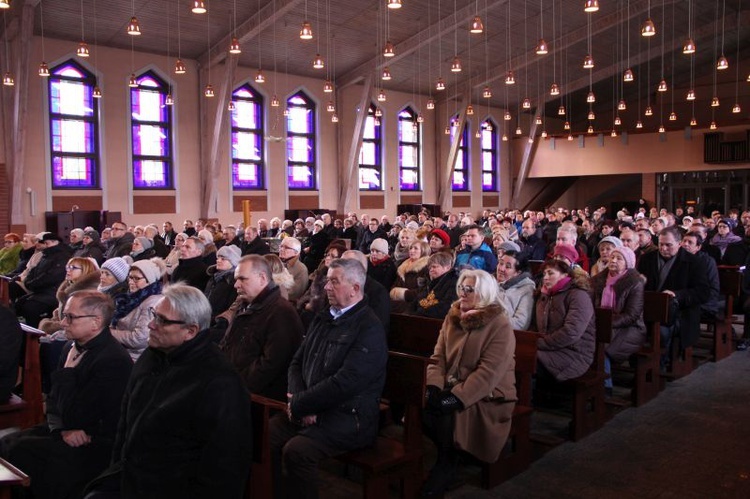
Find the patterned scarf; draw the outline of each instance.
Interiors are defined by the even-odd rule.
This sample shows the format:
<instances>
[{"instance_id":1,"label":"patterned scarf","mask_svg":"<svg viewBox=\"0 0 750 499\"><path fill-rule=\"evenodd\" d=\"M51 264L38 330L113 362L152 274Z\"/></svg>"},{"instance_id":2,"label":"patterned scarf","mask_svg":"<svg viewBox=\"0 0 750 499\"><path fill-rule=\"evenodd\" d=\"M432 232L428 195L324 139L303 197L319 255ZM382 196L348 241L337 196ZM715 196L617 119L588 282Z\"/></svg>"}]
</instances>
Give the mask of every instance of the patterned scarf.
<instances>
[{"instance_id":1,"label":"patterned scarf","mask_svg":"<svg viewBox=\"0 0 750 499\"><path fill-rule=\"evenodd\" d=\"M118 295L114 298L115 302L115 312L110 325L116 328L118 321L126 316L133 310L139 306L149 296L161 294L162 288L161 281L157 281L149 285L132 293L126 293Z\"/></svg>"}]
</instances>

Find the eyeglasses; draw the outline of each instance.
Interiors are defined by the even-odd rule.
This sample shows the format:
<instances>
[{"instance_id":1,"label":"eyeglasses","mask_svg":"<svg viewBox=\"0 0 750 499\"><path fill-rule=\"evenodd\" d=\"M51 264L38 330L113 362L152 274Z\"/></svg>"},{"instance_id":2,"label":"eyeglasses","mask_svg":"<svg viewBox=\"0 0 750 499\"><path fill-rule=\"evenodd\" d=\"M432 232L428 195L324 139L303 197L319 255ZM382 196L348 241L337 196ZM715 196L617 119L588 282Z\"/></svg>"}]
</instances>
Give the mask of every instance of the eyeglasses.
<instances>
[{"instance_id":1,"label":"eyeglasses","mask_svg":"<svg viewBox=\"0 0 750 499\"><path fill-rule=\"evenodd\" d=\"M475 288L471 286L460 285L456 288L460 294L471 294L475 292Z\"/></svg>"},{"instance_id":2,"label":"eyeglasses","mask_svg":"<svg viewBox=\"0 0 750 499\"><path fill-rule=\"evenodd\" d=\"M295 252L299 252L296 249L289 246L282 245L279 247L279 251L286 250L294 251Z\"/></svg>"},{"instance_id":3,"label":"eyeglasses","mask_svg":"<svg viewBox=\"0 0 750 499\"><path fill-rule=\"evenodd\" d=\"M173 320L167 318L157 313L153 307L149 307L148 311L150 315L152 321L158 326L178 325L182 325L187 324L185 321Z\"/></svg>"},{"instance_id":4,"label":"eyeglasses","mask_svg":"<svg viewBox=\"0 0 750 499\"><path fill-rule=\"evenodd\" d=\"M67 265L65 268L66 271L78 270L82 270L82 267L78 266L71 265Z\"/></svg>"},{"instance_id":5,"label":"eyeglasses","mask_svg":"<svg viewBox=\"0 0 750 499\"><path fill-rule=\"evenodd\" d=\"M133 275L128 275L127 279L130 281L134 281L137 282L141 280L145 280L146 278Z\"/></svg>"},{"instance_id":6,"label":"eyeglasses","mask_svg":"<svg viewBox=\"0 0 750 499\"><path fill-rule=\"evenodd\" d=\"M93 315L89 314L85 315L77 315L69 313L62 313L61 316L61 320L66 320L70 323L77 319L83 318L98 317L97 315Z\"/></svg>"}]
</instances>

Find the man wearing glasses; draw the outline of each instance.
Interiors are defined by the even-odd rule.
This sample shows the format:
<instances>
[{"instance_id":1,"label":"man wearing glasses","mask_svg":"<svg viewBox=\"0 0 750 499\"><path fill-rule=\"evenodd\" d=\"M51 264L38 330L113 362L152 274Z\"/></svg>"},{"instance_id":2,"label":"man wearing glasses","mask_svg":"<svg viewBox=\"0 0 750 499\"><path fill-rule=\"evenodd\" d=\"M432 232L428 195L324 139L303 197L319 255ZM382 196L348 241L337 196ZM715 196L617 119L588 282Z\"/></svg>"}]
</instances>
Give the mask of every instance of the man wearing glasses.
<instances>
[{"instance_id":1,"label":"man wearing glasses","mask_svg":"<svg viewBox=\"0 0 750 499\"><path fill-rule=\"evenodd\" d=\"M109 461L116 432L121 400L132 366L130 357L122 346L111 336L108 327L115 308L111 299L98 291L86 290L72 293L61 315L61 323L69 342L63 349L58 370L52 373L52 386L46 402L46 421L38 426L5 437L0 443L0 453L12 463L31 476L31 490L35 497L79 497L86 483L103 470Z\"/></svg>"},{"instance_id":2,"label":"man wearing glasses","mask_svg":"<svg viewBox=\"0 0 750 499\"><path fill-rule=\"evenodd\" d=\"M109 241L109 248L104 255L106 259L114 257L122 257L130 254L132 250L132 244L134 240L134 234L127 231L127 226L121 222L116 222L112 224L111 231L111 237Z\"/></svg>"},{"instance_id":3,"label":"man wearing glasses","mask_svg":"<svg viewBox=\"0 0 750 499\"><path fill-rule=\"evenodd\" d=\"M239 376L216 346L207 331L211 318L211 306L202 292L185 284L179 283L164 288L162 299L151 309L149 345L134 368L123 398L122 413L114 448L111 466L89 486L88 498L138 497L195 498L237 498L242 497L253 454L250 402L248 394Z\"/></svg>"}]
</instances>

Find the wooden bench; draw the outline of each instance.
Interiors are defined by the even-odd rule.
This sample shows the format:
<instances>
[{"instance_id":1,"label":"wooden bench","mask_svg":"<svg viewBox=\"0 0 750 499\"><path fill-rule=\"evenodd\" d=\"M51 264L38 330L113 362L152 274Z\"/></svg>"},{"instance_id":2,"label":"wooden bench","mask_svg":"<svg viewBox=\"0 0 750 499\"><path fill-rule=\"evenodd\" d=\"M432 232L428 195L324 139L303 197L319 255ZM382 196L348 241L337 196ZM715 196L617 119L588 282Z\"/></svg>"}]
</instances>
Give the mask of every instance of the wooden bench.
<instances>
[{"instance_id":1,"label":"wooden bench","mask_svg":"<svg viewBox=\"0 0 750 499\"><path fill-rule=\"evenodd\" d=\"M272 499L273 495L271 451L270 453L270 441L269 420L275 413L285 411L286 403L253 394L251 398L251 403L253 434L253 459L251 469L251 475L247 485L245 497L249 499Z\"/></svg>"},{"instance_id":2,"label":"wooden bench","mask_svg":"<svg viewBox=\"0 0 750 499\"><path fill-rule=\"evenodd\" d=\"M12 495L12 488L20 486L27 487L30 485L30 479L27 475L4 459L0 458L0 499L11 499Z\"/></svg>"},{"instance_id":3,"label":"wooden bench","mask_svg":"<svg viewBox=\"0 0 750 499\"><path fill-rule=\"evenodd\" d=\"M36 328L21 324L21 328L25 333L24 364L22 376L22 397L13 395L7 403L0 405L0 429L12 427L28 428L41 422L44 417L41 387L41 372L39 354L39 338L45 334Z\"/></svg>"},{"instance_id":4,"label":"wooden bench","mask_svg":"<svg viewBox=\"0 0 750 499\"><path fill-rule=\"evenodd\" d=\"M532 391L532 381L536 368L536 341L539 333L514 330L516 339L515 362L516 386L518 401L514 409L510 433L506 445L496 463L480 463L482 471L481 482L483 487L492 488L526 470L532 462L532 445L530 435L530 426L533 409L531 401ZM437 319L399 314L391 314L391 324L388 341L390 349L427 357L431 355L435 347L443 321Z\"/></svg>"},{"instance_id":5,"label":"wooden bench","mask_svg":"<svg viewBox=\"0 0 750 499\"><path fill-rule=\"evenodd\" d=\"M505 446L498 460L493 463L483 463L482 468L481 483L483 488L490 489L519 474L528 469L532 461L532 444L530 436L531 424L531 417L533 413L532 396L532 380L536 370L536 358L538 333L519 330L515 330L516 345L515 354L515 367L517 400L512 418L511 429Z\"/></svg>"},{"instance_id":6,"label":"wooden bench","mask_svg":"<svg viewBox=\"0 0 750 499\"><path fill-rule=\"evenodd\" d=\"M650 291L644 291L644 320L647 330L647 344L641 347L640 351L635 354L634 384L631 393L631 399L634 406L638 407L655 398L663 387L660 375L661 343L661 324L668 320L669 310L669 297L665 293Z\"/></svg>"},{"instance_id":7,"label":"wooden bench","mask_svg":"<svg viewBox=\"0 0 750 499\"><path fill-rule=\"evenodd\" d=\"M0 278L0 305L8 306L10 302L9 291L9 280L6 278Z\"/></svg>"},{"instance_id":8,"label":"wooden bench","mask_svg":"<svg viewBox=\"0 0 750 499\"><path fill-rule=\"evenodd\" d=\"M714 320L705 322L711 335L711 354L710 359L715 362L724 359L733 353L733 339L732 318L734 311L734 302L736 298L740 296L743 276L738 267L734 266L719 266L720 294L724 297L725 303L724 311L715 317Z\"/></svg>"},{"instance_id":9,"label":"wooden bench","mask_svg":"<svg viewBox=\"0 0 750 499\"><path fill-rule=\"evenodd\" d=\"M389 483L397 478L401 485L401 497L406 498L416 497L423 480L423 457L422 410L425 399L427 365L431 362L427 358L403 353L390 351L385 384L383 392L383 400L404 407L403 430L401 439L380 435L372 447L352 451L336 457L343 463L360 468L364 474L363 495L364 499L380 499L389 496Z\"/></svg>"},{"instance_id":10,"label":"wooden bench","mask_svg":"<svg viewBox=\"0 0 750 499\"><path fill-rule=\"evenodd\" d=\"M570 424L570 435L572 440L577 441L602 427L606 420L605 390L604 383L608 376L605 372L604 367L606 345L611 342L612 332L612 309L595 308L596 342L594 360L586 373L579 377L565 382L573 388L573 403L572 420Z\"/></svg>"}]
</instances>

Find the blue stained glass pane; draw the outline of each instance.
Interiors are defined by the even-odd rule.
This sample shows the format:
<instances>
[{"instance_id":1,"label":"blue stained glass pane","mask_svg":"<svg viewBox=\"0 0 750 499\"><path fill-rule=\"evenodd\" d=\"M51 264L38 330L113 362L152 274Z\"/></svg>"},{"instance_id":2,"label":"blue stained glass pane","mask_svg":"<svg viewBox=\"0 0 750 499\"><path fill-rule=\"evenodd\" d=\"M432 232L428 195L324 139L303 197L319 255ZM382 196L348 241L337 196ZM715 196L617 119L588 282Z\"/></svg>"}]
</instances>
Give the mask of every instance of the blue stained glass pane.
<instances>
[{"instance_id":1,"label":"blue stained glass pane","mask_svg":"<svg viewBox=\"0 0 750 499\"><path fill-rule=\"evenodd\" d=\"M50 80L50 105L52 114L63 114L72 116L89 117L93 116L93 103L92 88L88 85L82 82L74 82L62 80Z\"/></svg>"},{"instance_id":2,"label":"blue stained glass pane","mask_svg":"<svg viewBox=\"0 0 750 499\"><path fill-rule=\"evenodd\" d=\"M381 185L380 180L380 172L377 168L359 167L359 188L366 190L379 190Z\"/></svg>"},{"instance_id":3,"label":"blue stained glass pane","mask_svg":"<svg viewBox=\"0 0 750 499\"><path fill-rule=\"evenodd\" d=\"M89 188L95 186L94 179L94 164L93 160L86 158L79 158L54 156L52 159L52 167L53 185L57 187L72 187Z\"/></svg>"},{"instance_id":4,"label":"blue stained glass pane","mask_svg":"<svg viewBox=\"0 0 750 499\"><path fill-rule=\"evenodd\" d=\"M235 102L235 110L231 113L232 125L234 127L256 130L260 128L260 112L261 106L256 102L239 100Z\"/></svg>"},{"instance_id":5,"label":"blue stained glass pane","mask_svg":"<svg viewBox=\"0 0 750 499\"><path fill-rule=\"evenodd\" d=\"M303 165L290 165L288 168L288 184L290 188L303 189L310 189L314 187L312 172L309 166Z\"/></svg>"},{"instance_id":6,"label":"blue stained glass pane","mask_svg":"<svg viewBox=\"0 0 750 499\"><path fill-rule=\"evenodd\" d=\"M235 159L259 161L261 160L261 139L259 135L255 133L239 132L234 132L232 135L232 157Z\"/></svg>"},{"instance_id":7,"label":"blue stained glass pane","mask_svg":"<svg viewBox=\"0 0 750 499\"><path fill-rule=\"evenodd\" d=\"M287 130L292 133L298 133L303 134L312 133L313 129L312 122L312 110L304 108L293 107L289 109L289 115L287 118Z\"/></svg>"},{"instance_id":8,"label":"blue stained glass pane","mask_svg":"<svg viewBox=\"0 0 750 499\"><path fill-rule=\"evenodd\" d=\"M132 128L133 154L137 156L169 156L169 138L164 128L159 126L151 125L134 125Z\"/></svg>"},{"instance_id":9,"label":"blue stained glass pane","mask_svg":"<svg viewBox=\"0 0 750 499\"><path fill-rule=\"evenodd\" d=\"M261 169L260 165L253 163L241 163L233 162L232 169L233 187L236 189L257 189L262 187Z\"/></svg>"},{"instance_id":10,"label":"blue stained glass pane","mask_svg":"<svg viewBox=\"0 0 750 499\"><path fill-rule=\"evenodd\" d=\"M313 149L311 140L305 137L291 137L291 139L287 141L287 158L289 162L305 162L309 163L313 161Z\"/></svg>"},{"instance_id":11,"label":"blue stained glass pane","mask_svg":"<svg viewBox=\"0 0 750 499\"><path fill-rule=\"evenodd\" d=\"M138 160L133 162L133 179L135 187L164 188L169 187L168 166L166 162L154 160L146 160L140 161Z\"/></svg>"},{"instance_id":12,"label":"blue stained glass pane","mask_svg":"<svg viewBox=\"0 0 750 499\"><path fill-rule=\"evenodd\" d=\"M139 121L160 122L168 122L168 108L165 104L165 96L162 92L140 89L133 89L131 92L132 118Z\"/></svg>"}]
</instances>

